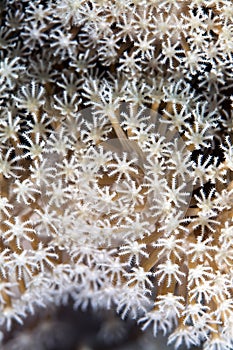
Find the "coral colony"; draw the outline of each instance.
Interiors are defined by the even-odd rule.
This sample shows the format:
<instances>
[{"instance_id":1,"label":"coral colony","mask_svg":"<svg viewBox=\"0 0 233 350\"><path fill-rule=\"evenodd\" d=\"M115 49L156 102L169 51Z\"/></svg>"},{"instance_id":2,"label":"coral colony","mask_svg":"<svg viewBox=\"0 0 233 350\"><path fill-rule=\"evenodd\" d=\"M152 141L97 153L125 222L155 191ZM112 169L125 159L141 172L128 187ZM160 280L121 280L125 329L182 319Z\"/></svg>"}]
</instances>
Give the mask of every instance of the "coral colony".
<instances>
[{"instance_id":1,"label":"coral colony","mask_svg":"<svg viewBox=\"0 0 233 350\"><path fill-rule=\"evenodd\" d=\"M233 104L233 4L231 0L198 0L188 1L158 0L63 0L51 1L6 0L0 2L0 171L1 184L0 211L1 218L0 265L1 274L0 291L0 320L2 337L17 323L23 324L27 316L48 305L66 303L70 297L75 308L114 309L123 317L135 319L144 330L150 326L155 337L160 330L168 336L168 343L177 348L182 344L202 346L206 350L223 350L231 348L233 341Z\"/></svg>"}]
</instances>

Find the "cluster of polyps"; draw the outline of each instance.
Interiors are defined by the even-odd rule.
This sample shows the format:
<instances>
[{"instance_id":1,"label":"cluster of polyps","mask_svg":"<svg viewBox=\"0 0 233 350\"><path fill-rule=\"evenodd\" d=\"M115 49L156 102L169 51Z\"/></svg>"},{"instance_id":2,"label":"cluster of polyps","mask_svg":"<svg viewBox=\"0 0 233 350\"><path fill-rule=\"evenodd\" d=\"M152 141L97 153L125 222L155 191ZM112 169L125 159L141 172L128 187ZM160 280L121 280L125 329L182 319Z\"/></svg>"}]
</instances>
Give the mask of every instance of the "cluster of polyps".
<instances>
[{"instance_id":1,"label":"cluster of polyps","mask_svg":"<svg viewBox=\"0 0 233 350\"><path fill-rule=\"evenodd\" d=\"M232 336L232 161L232 27L232 2L227 0L217 1L121 1L23 1L5 0L0 5L0 86L0 137L1 223L0 260L1 278L0 291L1 325L9 330L13 319L23 324L23 317L50 303L64 303L72 296L75 305L111 308L113 304L121 314L139 318L143 328L152 323L155 335L158 329L173 333L169 338L178 345L184 340L189 345L204 342L207 349L230 347Z\"/></svg>"}]
</instances>

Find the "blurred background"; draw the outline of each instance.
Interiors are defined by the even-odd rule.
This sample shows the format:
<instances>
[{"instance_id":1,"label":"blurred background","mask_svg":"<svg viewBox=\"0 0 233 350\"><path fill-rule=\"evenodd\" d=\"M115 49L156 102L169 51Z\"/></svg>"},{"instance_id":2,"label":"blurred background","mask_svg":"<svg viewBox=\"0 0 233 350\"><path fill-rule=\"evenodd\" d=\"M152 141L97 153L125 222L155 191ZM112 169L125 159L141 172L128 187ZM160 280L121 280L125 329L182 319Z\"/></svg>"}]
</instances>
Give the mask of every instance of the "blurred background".
<instances>
[{"instance_id":1,"label":"blurred background","mask_svg":"<svg viewBox=\"0 0 233 350\"><path fill-rule=\"evenodd\" d=\"M7 334L3 345L0 350L171 350L175 349L174 345L167 346L167 338L160 335L156 338L153 337L152 330L148 328L148 331L142 332L135 321L129 320L123 320L112 310L108 311L104 310L93 311L93 310L82 311L73 309L71 303L70 305L49 309L40 314L27 318L23 327L16 324L10 334ZM185 345L178 350L186 350ZM194 346L191 350L199 349Z\"/></svg>"}]
</instances>

